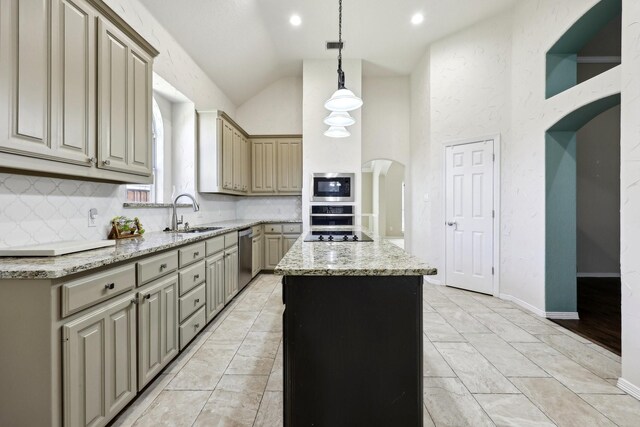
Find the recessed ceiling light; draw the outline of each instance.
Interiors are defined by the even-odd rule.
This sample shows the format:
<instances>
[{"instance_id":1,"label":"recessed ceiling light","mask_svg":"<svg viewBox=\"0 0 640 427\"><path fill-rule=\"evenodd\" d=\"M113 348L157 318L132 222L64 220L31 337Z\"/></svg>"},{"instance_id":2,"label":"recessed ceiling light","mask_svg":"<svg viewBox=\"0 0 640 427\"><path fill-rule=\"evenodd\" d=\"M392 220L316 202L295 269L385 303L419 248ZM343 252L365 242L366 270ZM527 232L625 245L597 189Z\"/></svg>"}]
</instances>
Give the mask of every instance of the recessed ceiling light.
<instances>
[{"instance_id":1,"label":"recessed ceiling light","mask_svg":"<svg viewBox=\"0 0 640 427\"><path fill-rule=\"evenodd\" d=\"M292 26L300 26L302 22L301 17L298 15L295 14L291 16L289 21Z\"/></svg>"},{"instance_id":2,"label":"recessed ceiling light","mask_svg":"<svg viewBox=\"0 0 640 427\"><path fill-rule=\"evenodd\" d=\"M424 20L424 17L422 13L415 13L411 18L411 22L413 25L417 25L421 24Z\"/></svg>"}]
</instances>

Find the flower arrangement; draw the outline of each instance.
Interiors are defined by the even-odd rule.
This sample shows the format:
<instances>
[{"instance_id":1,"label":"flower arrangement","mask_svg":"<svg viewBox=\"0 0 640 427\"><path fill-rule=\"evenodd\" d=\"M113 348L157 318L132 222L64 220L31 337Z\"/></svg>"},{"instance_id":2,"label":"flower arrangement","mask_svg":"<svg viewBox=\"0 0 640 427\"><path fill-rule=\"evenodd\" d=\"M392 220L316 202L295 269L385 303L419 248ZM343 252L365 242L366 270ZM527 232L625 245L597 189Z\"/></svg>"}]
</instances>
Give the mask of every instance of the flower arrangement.
<instances>
[{"instance_id":1,"label":"flower arrangement","mask_svg":"<svg viewBox=\"0 0 640 427\"><path fill-rule=\"evenodd\" d=\"M118 239L133 238L142 236L145 231L138 217L131 219L124 216L117 216L111 219L112 228L108 237L110 239Z\"/></svg>"}]
</instances>

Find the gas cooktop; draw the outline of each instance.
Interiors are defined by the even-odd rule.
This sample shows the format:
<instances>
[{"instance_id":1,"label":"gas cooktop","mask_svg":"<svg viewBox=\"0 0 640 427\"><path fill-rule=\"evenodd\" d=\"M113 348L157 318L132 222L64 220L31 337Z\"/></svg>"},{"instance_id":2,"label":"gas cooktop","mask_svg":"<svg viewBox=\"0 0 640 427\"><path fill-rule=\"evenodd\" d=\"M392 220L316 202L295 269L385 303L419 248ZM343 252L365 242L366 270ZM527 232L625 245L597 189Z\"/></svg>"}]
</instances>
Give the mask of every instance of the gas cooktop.
<instances>
[{"instance_id":1,"label":"gas cooktop","mask_svg":"<svg viewBox=\"0 0 640 427\"><path fill-rule=\"evenodd\" d=\"M359 231L351 230L322 230L320 231L311 231L304 239L305 242L371 242L374 240L366 234Z\"/></svg>"}]
</instances>

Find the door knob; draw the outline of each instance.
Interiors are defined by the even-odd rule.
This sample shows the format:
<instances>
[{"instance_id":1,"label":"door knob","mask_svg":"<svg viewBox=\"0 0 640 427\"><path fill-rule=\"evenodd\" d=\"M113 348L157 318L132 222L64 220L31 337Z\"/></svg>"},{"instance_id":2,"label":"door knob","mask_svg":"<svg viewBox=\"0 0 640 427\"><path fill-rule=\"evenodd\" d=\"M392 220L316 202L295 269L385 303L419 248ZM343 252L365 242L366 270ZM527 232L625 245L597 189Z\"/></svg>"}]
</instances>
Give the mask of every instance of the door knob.
<instances>
[{"instance_id":1,"label":"door knob","mask_svg":"<svg viewBox=\"0 0 640 427\"><path fill-rule=\"evenodd\" d=\"M447 222L446 225L449 226L457 226L457 222L453 221L454 222Z\"/></svg>"}]
</instances>

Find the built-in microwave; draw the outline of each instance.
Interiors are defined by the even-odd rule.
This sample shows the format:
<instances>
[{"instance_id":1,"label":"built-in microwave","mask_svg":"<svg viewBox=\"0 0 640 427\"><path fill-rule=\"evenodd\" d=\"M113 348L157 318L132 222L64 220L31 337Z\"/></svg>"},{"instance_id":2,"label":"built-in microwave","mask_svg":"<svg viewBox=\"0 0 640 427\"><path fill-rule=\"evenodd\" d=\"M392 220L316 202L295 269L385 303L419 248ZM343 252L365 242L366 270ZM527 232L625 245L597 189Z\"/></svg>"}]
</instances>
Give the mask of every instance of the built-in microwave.
<instances>
[{"instance_id":1,"label":"built-in microwave","mask_svg":"<svg viewBox=\"0 0 640 427\"><path fill-rule=\"evenodd\" d=\"M312 177L311 188L311 201L316 202L354 202L355 180L355 174L351 173L314 173Z\"/></svg>"}]
</instances>

